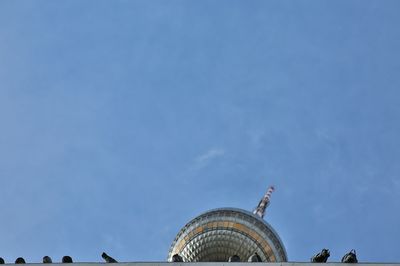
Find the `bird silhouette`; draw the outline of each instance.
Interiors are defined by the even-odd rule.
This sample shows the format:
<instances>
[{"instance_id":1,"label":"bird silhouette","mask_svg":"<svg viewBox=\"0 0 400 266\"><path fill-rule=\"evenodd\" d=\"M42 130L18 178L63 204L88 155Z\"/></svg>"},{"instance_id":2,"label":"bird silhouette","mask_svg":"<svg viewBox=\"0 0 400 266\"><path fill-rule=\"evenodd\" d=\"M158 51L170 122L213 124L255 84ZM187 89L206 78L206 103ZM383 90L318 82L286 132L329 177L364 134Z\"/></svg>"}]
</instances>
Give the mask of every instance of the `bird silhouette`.
<instances>
[{"instance_id":1,"label":"bird silhouette","mask_svg":"<svg viewBox=\"0 0 400 266\"><path fill-rule=\"evenodd\" d=\"M15 264L25 264L25 260L21 257L19 257L15 260Z\"/></svg>"},{"instance_id":2,"label":"bird silhouette","mask_svg":"<svg viewBox=\"0 0 400 266\"><path fill-rule=\"evenodd\" d=\"M43 263L52 263L52 259L48 256L44 256L43 259Z\"/></svg>"},{"instance_id":3,"label":"bird silhouette","mask_svg":"<svg viewBox=\"0 0 400 266\"><path fill-rule=\"evenodd\" d=\"M249 257L248 262L260 262L262 261L260 256L259 256L257 252L254 253L254 254Z\"/></svg>"},{"instance_id":4,"label":"bird silhouette","mask_svg":"<svg viewBox=\"0 0 400 266\"><path fill-rule=\"evenodd\" d=\"M311 258L311 262L322 263L328 262L327 261L327 260L330 255L329 249L322 249L322 251L315 255Z\"/></svg>"},{"instance_id":5,"label":"bird silhouette","mask_svg":"<svg viewBox=\"0 0 400 266\"><path fill-rule=\"evenodd\" d=\"M350 252L344 255L341 261L343 263L356 263L358 262L356 254L356 252L353 248Z\"/></svg>"},{"instance_id":6,"label":"bird silhouette","mask_svg":"<svg viewBox=\"0 0 400 266\"><path fill-rule=\"evenodd\" d=\"M235 255L230 256L228 260L228 262L240 262L240 257L239 256L235 254Z\"/></svg>"},{"instance_id":7,"label":"bird silhouette","mask_svg":"<svg viewBox=\"0 0 400 266\"><path fill-rule=\"evenodd\" d=\"M62 263L73 263L73 261L71 257L69 256L65 256L63 257L62 258Z\"/></svg>"},{"instance_id":8,"label":"bird silhouette","mask_svg":"<svg viewBox=\"0 0 400 266\"><path fill-rule=\"evenodd\" d=\"M183 258L178 254L174 254L172 257L172 262L183 262Z\"/></svg>"},{"instance_id":9,"label":"bird silhouette","mask_svg":"<svg viewBox=\"0 0 400 266\"><path fill-rule=\"evenodd\" d=\"M108 255L104 252L103 251L102 255L101 255L104 260L108 263L117 263L117 261L113 258Z\"/></svg>"}]
</instances>

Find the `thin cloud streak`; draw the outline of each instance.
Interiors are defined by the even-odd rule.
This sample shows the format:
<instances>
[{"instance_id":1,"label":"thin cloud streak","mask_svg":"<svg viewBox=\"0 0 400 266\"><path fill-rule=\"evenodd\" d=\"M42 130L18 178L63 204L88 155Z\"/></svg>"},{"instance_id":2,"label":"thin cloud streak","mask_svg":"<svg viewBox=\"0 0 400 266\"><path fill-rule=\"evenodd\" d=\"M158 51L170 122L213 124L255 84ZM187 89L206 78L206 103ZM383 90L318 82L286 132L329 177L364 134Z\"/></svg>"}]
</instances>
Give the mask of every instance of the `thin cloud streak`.
<instances>
[{"instance_id":1,"label":"thin cloud streak","mask_svg":"<svg viewBox=\"0 0 400 266\"><path fill-rule=\"evenodd\" d=\"M208 161L210 161L218 157L224 156L225 152L223 149L214 149L216 148L208 150L206 153L205 153L201 155L196 158L196 163L204 163Z\"/></svg>"}]
</instances>

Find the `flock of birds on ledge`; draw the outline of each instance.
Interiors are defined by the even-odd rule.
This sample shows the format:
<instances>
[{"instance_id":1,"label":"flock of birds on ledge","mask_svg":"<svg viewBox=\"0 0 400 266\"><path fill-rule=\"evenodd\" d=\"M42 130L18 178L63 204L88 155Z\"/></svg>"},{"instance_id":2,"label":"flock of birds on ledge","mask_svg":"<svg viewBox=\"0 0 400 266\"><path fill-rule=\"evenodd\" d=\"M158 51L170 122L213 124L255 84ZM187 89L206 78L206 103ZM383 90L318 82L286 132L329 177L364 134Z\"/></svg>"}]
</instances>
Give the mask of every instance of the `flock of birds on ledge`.
<instances>
[{"instance_id":1,"label":"flock of birds on ledge","mask_svg":"<svg viewBox=\"0 0 400 266\"><path fill-rule=\"evenodd\" d=\"M315 255L311 258L311 262L318 263L323 263L327 262L330 253L328 249L322 249L322 251ZM341 261L343 263L357 263L358 261L356 256L356 252L353 248L350 252L344 255ZM106 263L118 263L115 259L111 257L104 252L100 255L102 256ZM256 253L255 253L249 257L247 261L250 262L262 262L261 257ZM172 262L184 262L182 257L178 254L174 254L172 258ZM241 262L239 255L234 255L229 258L228 262ZM62 263L73 263L72 257L68 256L64 256L62 259ZM15 260L15 264L26 264L25 260L21 257L19 257ZM48 256L43 256L43 263L53 263L52 259ZM0 264L5 264L4 259L0 257Z\"/></svg>"},{"instance_id":2,"label":"flock of birds on ledge","mask_svg":"<svg viewBox=\"0 0 400 266\"><path fill-rule=\"evenodd\" d=\"M108 255L104 252L103 252L101 256L102 256L106 263L117 263L117 261L113 258ZM65 256L63 257L62 258L62 263L73 263L73 261L71 257L69 256ZM25 258L19 257L15 260L15 264L24 264L26 263L24 259ZM52 259L48 256L44 256L43 259L43 263L53 263ZM0 264L5 264L5 263L4 259L0 257Z\"/></svg>"},{"instance_id":3,"label":"flock of birds on ledge","mask_svg":"<svg viewBox=\"0 0 400 266\"><path fill-rule=\"evenodd\" d=\"M311 258L311 262L318 263L323 263L327 262L328 258L330 255L330 253L328 249L322 249L322 251ZM356 252L353 248L351 251L343 256L341 262L344 263L357 263L358 261L356 256ZM247 262L262 262L262 260L260 256L256 252L248 258ZM182 257L178 254L174 254L172 258L172 262L184 262ZM228 262L241 262L241 258L237 255L232 255L234 256L229 257Z\"/></svg>"},{"instance_id":4,"label":"flock of birds on ledge","mask_svg":"<svg viewBox=\"0 0 400 266\"><path fill-rule=\"evenodd\" d=\"M330 253L328 249L322 249L322 251L311 258L311 262L322 263L323 263L327 262L328 258L330 255ZM344 263L356 263L358 262L356 254L356 252L353 248L349 253L347 253L342 257L341 262Z\"/></svg>"},{"instance_id":5,"label":"flock of birds on ledge","mask_svg":"<svg viewBox=\"0 0 400 266\"><path fill-rule=\"evenodd\" d=\"M316 263L326 263L330 254L329 250L327 249L322 249L322 251L315 255L311 258L311 262ZM341 260L342 263L358 263L356 252L353 248L352 250L344 255ZM248 258L247 262L262 262L262 260L260 256L256 252ZM178 254L174 254L172 258L172 262L184 262L182 257ZM237 255L232 255L234 256L229 257L228 262L241 262L241 258Z\"/></svg>"}]
</instances>

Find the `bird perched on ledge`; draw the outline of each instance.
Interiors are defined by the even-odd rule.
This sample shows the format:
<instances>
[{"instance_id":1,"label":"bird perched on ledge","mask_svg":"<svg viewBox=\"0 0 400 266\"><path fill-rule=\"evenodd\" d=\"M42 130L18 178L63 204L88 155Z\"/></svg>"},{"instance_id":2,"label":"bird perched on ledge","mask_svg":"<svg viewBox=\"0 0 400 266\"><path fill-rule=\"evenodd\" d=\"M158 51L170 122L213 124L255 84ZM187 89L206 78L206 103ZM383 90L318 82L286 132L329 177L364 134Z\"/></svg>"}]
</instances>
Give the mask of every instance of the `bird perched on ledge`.
<instances>
[{"instance_id":1,"label":"bird perched on ledge","mask_svg":"<svg viewBox=\"0 0 400 266\"><path fill-rule=\"evenodd\" d=\"M21 257L18 257L15 262L15 264L25 264L25 260Z\"/></svg>"},{"instance_id":2,"label":"bird perched on ledge","mask_svg":"<svg viewBox=\"0 0 400 266\"><path fill-rule=\"evenodd\" d=\"M117 263L117 261L113 258L108 255L104 252L103 251L102 255L101 255L104 260L108 263Z\"/></svg>"},{"instance_id":3,"label":"bird perched on ledge","mask_svg":"<svg viewBox=\"0 0 400 266\"><path fill-rule=\"evenodd\" d=\"M43 260L43 263L52 263L52 259L48 256L44 256L42 260Z\"/></svg>"},{"instance_id":4,"label":"bird perched on ledge","mask_svg":"<svg viewBox=\"0 0 400 266\"><path fill-rule=\"evenodd\" d=\"M322 249L322 251L315 255L311 258L311 262L322 263L328 262L327 261L327 260L330 255L330 253L328 249Z\"/></svg>"},{"instance_id":5,"label":"bird perched on ledge","mask_svg":"<svg viewBox=\"0 0 400 266\"><path fill-rule=\"evenodd\" d=\"M240 262L240 257L239 256L235 254L235 255L229 257L228 262Z\"/></svg>"},{"instance_id":6,"label":"bird perched on ledge","mask_svg":"<svg viewBox=\"0 0 400 266\"><path fill-rule=\"evenodd\" d=\"M183 258L178 254L174 254L172 257L172 262L183 262Z\"/></svg>"},{"instance_id":7,"label":"bird perched on ledge","mask_svg":"<svg viewBox=\"0 0 400 266\"><path fill-rule=\"evenodd\" d=\"M254 254L249 257L248 262L262 262L262 260L260 256L259 256L257 252L254 253Z\"/></svg>"},{"instance_id":8,"label":"bird perched on ledge","mask_svg":"<svg viewBox=\"0 0 400 266\"><path fill-rule=\"evenodd\" d=\"M62 263L73 263L73 261L71 257L69 256L65 256L63 257L62 258Z\"/></svg>"},{"instance_id":9,"label":"bird perched on ledge","mask_svg":"<svg viewBox=\"0 0 400 266\"><path fill-rule=\"evenodd\" d=\"M353 248L350 252L344 255L341 261L343 263L358 263L357 256L356 257L356 252Z\"/></svg>"},{"instance_id":10,"label":"bird perched on ledge","mask_svg":"<svg viewBox=\"0 0 400 266\"><path fill-rule=\"evenodd\" d=\"M228 262L240 262L240 257L237 255L232 255L234 256L230 256L228 260Z\"/></svg>"}]
</instances>

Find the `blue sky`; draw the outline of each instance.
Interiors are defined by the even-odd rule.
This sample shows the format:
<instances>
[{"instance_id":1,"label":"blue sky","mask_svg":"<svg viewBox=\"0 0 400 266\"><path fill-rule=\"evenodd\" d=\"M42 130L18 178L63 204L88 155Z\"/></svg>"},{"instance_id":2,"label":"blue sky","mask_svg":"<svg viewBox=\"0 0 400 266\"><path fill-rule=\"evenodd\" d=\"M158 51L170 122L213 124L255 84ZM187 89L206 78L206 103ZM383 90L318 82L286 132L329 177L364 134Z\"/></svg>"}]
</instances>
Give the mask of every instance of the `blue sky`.
<instances>
[{"instance_id":1,"label":"blue sky","mask_svg":"<svg viewBox=\"0 0 400 266\"><path fill-rule=\"evenodd\" d=\"M323 247L331 250L331 261L337 261L350 249L356 249L360 261L381 262L399 262L400 214L400 91L400 30L399 1L234 1L121 1L45 1L0 1L0 137L0 256L11 262L20 255L30 262L40 262L43 255L50 255L56 261L68 253L77 261L100 261L101 251L106 251L121 261L164 261L174 236L184 224L197 215L211 208L226 207L253 209L270 184L277 186L266 219L281 236L291 261L306 261Z\"/></svg>"}]
</instances>

